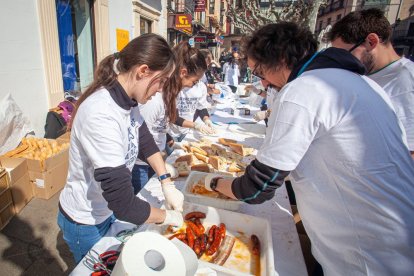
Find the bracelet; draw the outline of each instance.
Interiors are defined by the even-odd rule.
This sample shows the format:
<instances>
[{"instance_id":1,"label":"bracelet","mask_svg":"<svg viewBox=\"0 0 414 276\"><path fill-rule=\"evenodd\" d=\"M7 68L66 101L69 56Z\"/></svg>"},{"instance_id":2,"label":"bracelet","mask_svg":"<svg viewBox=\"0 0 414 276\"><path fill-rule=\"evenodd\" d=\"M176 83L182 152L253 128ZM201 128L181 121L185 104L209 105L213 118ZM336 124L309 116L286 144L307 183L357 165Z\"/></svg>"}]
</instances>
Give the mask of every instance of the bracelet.
<instances>
[{"instance_id":1,"label":"bracelet","mask_svg":"<svg viewBox=\"0 0 414 276\"><path fill-rule=\"evenodd\" d=\"M216 187L217 189L218 180L223 179L223 177L216 177L212 179L210 183L210 187L212 190L217 192Z\"/></svg>"},{"instance_id":2,"label":"bracelet","mask_svg":"<svg viewBox=\"0 0 414 276\"><path fill-rule=\"evenodd\" d=\"M171 177L171 174L169 173L165 173L167 174L164 174L158 177L159 181L162 181L163 180Z\"/></svg>"}]
</instances>

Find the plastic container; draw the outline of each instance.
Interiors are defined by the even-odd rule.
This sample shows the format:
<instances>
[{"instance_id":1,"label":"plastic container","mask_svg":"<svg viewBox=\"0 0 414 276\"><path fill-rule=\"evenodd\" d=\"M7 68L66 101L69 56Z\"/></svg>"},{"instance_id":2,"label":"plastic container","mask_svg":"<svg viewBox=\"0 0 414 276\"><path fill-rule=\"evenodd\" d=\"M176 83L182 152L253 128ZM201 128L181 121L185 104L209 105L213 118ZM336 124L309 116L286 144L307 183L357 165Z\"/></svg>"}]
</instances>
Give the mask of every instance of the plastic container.
<instances>
[{"instance_id":1,"label":"plastic container","mask_svg":"<svg viewBox=\"0 0 414 276\"><path fill-rule=\"evenodd\" d=\"M187 178L184 187L183 192L186 201L198 204L202 204L204 205L211 206L223 209L237 211L243 203L243 202L237 200L229 199L214 198L198 194L191 193L192 186L198 182L205 177L207 173L195 171L192 171ZM223 175L224 178L229 178L229 176ZM216 173L219 174L221 173Z\"/></svg>"},{"instance_id":2,"label":"plastic container","mask_svg":"<svg viewBox=\"0 0 414 276\"><path fill-rule=\"evenodd\" d=\"M266 276L275 275L273 245L270 224L266 219L229 211L207 206L199 205L187 202L184 202L184 217L188 212L199 211L206 214L206 218L202 220L203 226L208 230L212 224L218 225L223 222L226 226L227 232L226 234L230 236L238 236L242 232L244 236L249 237L254 233L259 239L261 248L260 255L260 276ZM236 249L233 248L232 253L226 263L222 266L199 260L199 268L208 267L216 271L218 276L231 275L253 275L245 271L241 271L244 266L249 264L243 263L243 259L239 260L235 259ZM151 223L148 227L147 231L153 231L162 234L166 232L167 226L159 226Z\"/></svg>"}]
</instances>

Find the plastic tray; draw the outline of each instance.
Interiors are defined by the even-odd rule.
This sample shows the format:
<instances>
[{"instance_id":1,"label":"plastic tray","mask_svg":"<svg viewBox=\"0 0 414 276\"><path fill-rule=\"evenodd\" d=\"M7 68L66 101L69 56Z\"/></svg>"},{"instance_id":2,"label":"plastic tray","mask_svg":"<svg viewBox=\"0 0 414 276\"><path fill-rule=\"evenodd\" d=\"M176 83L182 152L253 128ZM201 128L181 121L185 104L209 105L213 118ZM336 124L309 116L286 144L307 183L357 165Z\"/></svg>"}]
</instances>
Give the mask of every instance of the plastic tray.
<instances>
[{"instance_id":1,"label":"plastic tray","mask_svg":"<svg viewBox=\"0 0 414 276\"><path fill-rule=\"evenodd\" d=\"M239 209L243 202L235 200L230 199L226 199L214 198L197 194L191 192L192 185L196 183L207 175L207 173L195 171L192 171L187 178L184 187L183 192L186 201L215 207L228 210L232 210L234 211ZM223 175L224 179L227 177Z\"/></svg>"},{"instance_id":2,"label":"plastic tray","mask_svg":"<svg viewBox=\"0 0 414 276\"><path fill-rule=\"evenodd\" d=\"M266 276L275 275L273 245L270 224L266 219L229 211L207 206L199 205L187 202L184 202L184 211L183 215L193 211L199 211L206 214L206 218L202 220L204 226L208 229L213 224L218 225L220 222L226 224L227 231L227 235L236 235L240 232L242 232L249 237L254 234L259 238L261 247L260 262L260 276ZM229 260L222 266L199 260L199 268L204 267L209 267L217 272L217 275L221 276L228 275L253 275L237 269L243 264L238 263L234 265L234 269L230 264L226 264ZM158 226L154 224L149 224L147 231L153 231L162 234L166 233L167 226Z\"/></svg>"}]
</instances>

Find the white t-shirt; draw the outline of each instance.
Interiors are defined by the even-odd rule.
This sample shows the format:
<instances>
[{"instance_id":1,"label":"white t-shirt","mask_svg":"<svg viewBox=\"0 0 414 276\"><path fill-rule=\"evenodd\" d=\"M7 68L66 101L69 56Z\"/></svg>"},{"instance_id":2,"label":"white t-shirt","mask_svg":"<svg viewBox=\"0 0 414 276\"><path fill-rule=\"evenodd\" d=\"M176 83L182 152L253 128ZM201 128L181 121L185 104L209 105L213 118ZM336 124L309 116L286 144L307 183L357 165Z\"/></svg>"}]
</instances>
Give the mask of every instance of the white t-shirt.
<instances>
[{"instance_id":1,"label":"white t-shirt","mask_svg":"<svg viewBox=\"0 0 414 276\"><path fill-rule=\"evenodd\" d=\"M340 69L320 69L306 72L283 88L280 97L269 118L269 126L265 140L257 155L259 161L269 166L282 170L289 171L303 223L312 243L312 253L323 267L325 275L412 275L414 268L414 200L414 163L404 143L404 134L389 99L379 85L368 78Z\"/></svg>"},{"instance_id":2,"label":"white t-shirt","mask_svg":"<svg viewBox=\"0 0 414 276\"><path fill-rule=\"evenodd\" d=\"M227 62L223 66L223 73L225 74L225 78L224 81L226 85L237 86L238 86L239 82L238 77L239 79L240 73L240 72L238 64L233 64L233 65Z\"/></svg>"},{"instance_id":3,"label":"white t-shirt","mask_svg":"<svg viewBox=\"0 0 414 276\"><path fill-rule=\"evenodd\" d=\"M69 170L66 184L60 195L60 204L68 215L77 222L92 225L100 224L113 214L108 207L107 202L103 197L100 182L95 181L94 172L97 168L125 166L132 170L138 154L138 140L139 136L138 129L144 123L137 107L127 111L116 104L107 90L102 88L87 98L80 106L77 112L71 132L71 143L69 155Z\"/></svg>"},{"instance_id":4,"label":"white t-shirt","mask_svg":"<svg viewBox=\"0 0 414 276\"><path fill-rule=\"evenodd\" d=\"M414 63L408 59L402 58L385 68L369 76L372 79L380 85L387 93L390 98L398 117L401 121L404 127L407 137L409 150L414 152Z\"/></svg>"},{"instance_id":5,"label":"white t-shirt","mask_svg":"<svg viewBox=\"0 0 414 276\"><path fill-rule=\"evenodd\" d=\"M266 100L267 108L268 110L272 110L273 104L276 100L278 96L279 93L278 92L275 88L269 86L266 92Z\"/></svg>"},{"instance_id":6,"label":"white t-shirt","mask_svg":"<svg viewBox=\"0 0 414 276\"><path fill-rule=\"evenodd\" d=\"M193 87L189 88L185 88L181 90L177 98L177 107L179 116L188 121L193 121L194 115L197 109L201 110L205 108L207 109L211 106L207 101L207 87L203 82L199 81ZM182 133L187 133L189 128L184 128L173 124L170 124L170 133L173 137L177 137Z\"/></svg>"},{"instance_id":7,"label":"white t-shirt","mask_svg":"<svg viewBox=\"0 0 414 276\"><path fill-rule=\"evenodd\" d=\"M167 139L166 136L168 129L167 118L166 118L164 101L161 93L156 93L148 102L143 105L139 104L140 113L144 119L144 120L158 147L160 151L164 151ZM136 164L146 165L148 164L139 159L137 159Z\"/></svg>"}]
</instances>

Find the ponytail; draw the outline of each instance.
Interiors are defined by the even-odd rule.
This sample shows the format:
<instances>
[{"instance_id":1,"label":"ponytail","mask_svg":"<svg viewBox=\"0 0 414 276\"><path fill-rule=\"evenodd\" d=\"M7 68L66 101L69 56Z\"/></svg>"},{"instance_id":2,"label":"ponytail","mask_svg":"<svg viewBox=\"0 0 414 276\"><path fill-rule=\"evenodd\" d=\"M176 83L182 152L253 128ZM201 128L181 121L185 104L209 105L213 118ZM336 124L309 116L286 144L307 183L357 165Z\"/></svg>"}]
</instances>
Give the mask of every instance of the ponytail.
<instances>
[{"instance_id":1,"label":"ponytail","mask_svg":"<svg viewBox=\"0 0 414 276\"><path fill-rule=\"evenodd\" d=\"M163 91L163 98L165 106L167 116L170 122L175 122L176 118L176 99L182 89L182 81L180 76L180 72L183 68L187 69L188 75L196 75L203 74L207 69L207 64L204 56L199 50L195 48L191 48L188 42L182 41L172 49L175 55L176 62L176 66L174 71L172 75L169 79L164 86Z\"/></svg>"}]
</instances>

